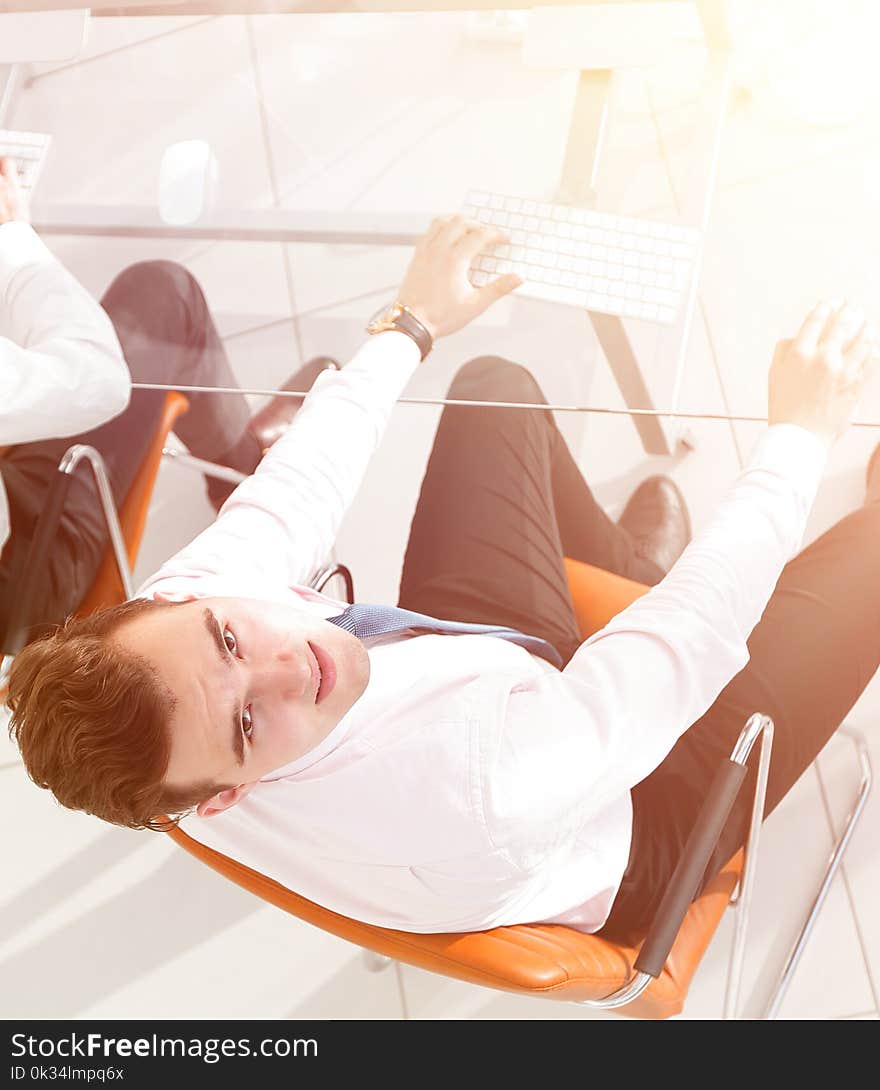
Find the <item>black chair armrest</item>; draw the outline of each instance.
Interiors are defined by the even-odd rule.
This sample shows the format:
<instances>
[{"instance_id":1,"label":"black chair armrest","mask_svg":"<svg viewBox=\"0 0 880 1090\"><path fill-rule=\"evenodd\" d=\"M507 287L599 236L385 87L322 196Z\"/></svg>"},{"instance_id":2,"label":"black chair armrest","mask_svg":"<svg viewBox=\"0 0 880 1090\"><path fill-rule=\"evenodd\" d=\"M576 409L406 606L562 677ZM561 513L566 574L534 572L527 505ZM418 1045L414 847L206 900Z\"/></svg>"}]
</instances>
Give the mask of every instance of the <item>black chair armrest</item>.
<instances>
[{"instance_id":1,"label":"black chair armrest","mask_svg":"<svg viewBox=\"0 0 880 1090\"><path fill-rule=\"evenodd\" d=\"M635 964L635 969L656 978L662 971L684 918L698 890L711 855L716 846L747 772L746 764L727 759L718 770L652 923Z\"/></svg>"}]
</instances>

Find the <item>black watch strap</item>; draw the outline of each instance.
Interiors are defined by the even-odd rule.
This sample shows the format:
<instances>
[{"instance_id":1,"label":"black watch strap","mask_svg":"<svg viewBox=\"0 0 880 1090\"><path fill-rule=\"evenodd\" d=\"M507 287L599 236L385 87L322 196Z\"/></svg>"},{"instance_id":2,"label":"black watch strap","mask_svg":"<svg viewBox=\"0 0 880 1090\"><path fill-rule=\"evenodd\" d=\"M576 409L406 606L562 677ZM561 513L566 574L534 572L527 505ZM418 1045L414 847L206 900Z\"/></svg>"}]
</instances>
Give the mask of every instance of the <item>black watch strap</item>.
<instances>
[{"instance_id":1,"label":"black watch strap","mask_svg":"<svg viewBox=\"0 0 880 1090\"><path fill-rule=\"evenodd\" d=\"M433 339L426 327L403 305L393 322L394 327L411 337L419 348L422 362L433 348Z\"/></svg>"}]
</instances>

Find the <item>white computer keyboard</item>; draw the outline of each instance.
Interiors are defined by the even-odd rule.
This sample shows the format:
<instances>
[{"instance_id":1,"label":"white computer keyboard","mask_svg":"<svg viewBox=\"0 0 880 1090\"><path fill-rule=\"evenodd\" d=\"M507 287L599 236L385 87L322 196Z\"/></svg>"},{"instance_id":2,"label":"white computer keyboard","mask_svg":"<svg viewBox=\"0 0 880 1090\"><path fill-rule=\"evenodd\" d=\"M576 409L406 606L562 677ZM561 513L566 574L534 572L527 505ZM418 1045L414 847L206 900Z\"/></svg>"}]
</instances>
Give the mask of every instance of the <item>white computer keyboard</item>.
<instances>
[{"instance_id":1,"label":"white computer keyboard","mask_svg":"<svg viewBox=\"0 0 880 1090\"><path fill-rule=\"evenodd\" d=\"M36 185L46 157L51 137L47 134L0 129L0 157L11 157L18 165L20 185L26 197L30 197Z\"/></svg>"},{"instance_id":2,"label":"white computer keyboard","mask_svg":"<svg viewBox=\"0 0 880 1090\"><path fill-rule=\"evenodd\" d=\"M606 214L571 206L484 192L470 192L462 209L466 216L500 228L510 241L479 254L472 266L470 278L477 287L504 273L515 272L525 280L516 293L599 312L669 324L675 321L693 276L700 239L699 231L672 224Z\"/></svg>"}]
</instances>

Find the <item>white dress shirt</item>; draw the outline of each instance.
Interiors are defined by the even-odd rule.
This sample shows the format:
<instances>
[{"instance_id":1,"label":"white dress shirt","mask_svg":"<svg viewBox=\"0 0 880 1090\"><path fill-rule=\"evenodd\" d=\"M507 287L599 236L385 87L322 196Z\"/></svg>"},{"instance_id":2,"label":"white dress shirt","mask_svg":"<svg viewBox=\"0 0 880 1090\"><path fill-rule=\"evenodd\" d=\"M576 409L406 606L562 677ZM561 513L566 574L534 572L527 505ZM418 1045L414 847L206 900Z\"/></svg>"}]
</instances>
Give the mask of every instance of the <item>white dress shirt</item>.
<instances>
[{"instance_id":1,"label":"white dress shirt","mask_svg":"<svg viewBox=\"0 0 880 1090\"><path fill-rule=\"evenodd\" d=\"M305 756L267 776L238 804L213 818L188 817L181 825L190 835L336 912L372 923L415 932L467 931L514 923L551 921L596 931L606 918L627 863L631 831L630 789L661 763L676 741L748 660L746 640L763 611L785 562L797 551L825 459L825 447L815 436L793 425L770 427L747 469L665 579L582 645L562 672L517 645L487 635L398 635L369 647L371 674L366 691L331 733ZM344 370L322 374L290 429L231 497L215 523L143 585L140 596L260 596L332 617L344 605L302 586L326 557L395 402L418 362L418 351L405 335L389 331L371 339Z\"/></svg>"},{"instance_id":2,"label":"white dress shirt","mask_svg":"<svg viewBox=\"0 0 880 1090\"><path fill-rule=\"evenodd\" d=\"M130 376L111 322L100 306L56 260L27 223L10 222L0 225L0 446L75 435L114 417L127 406L130 388ZM0 549L9 535L9 517L0 461Z\"/></svg>"}]
</instances>

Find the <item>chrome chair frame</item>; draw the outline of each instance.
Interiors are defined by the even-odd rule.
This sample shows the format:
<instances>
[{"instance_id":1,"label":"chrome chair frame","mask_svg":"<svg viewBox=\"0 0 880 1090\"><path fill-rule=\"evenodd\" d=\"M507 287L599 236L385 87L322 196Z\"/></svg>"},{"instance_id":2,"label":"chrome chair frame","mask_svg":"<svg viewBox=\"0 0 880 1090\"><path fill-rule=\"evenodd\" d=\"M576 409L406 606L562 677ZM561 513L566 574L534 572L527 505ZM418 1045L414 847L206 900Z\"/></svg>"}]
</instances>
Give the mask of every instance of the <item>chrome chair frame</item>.
<instances>
[{"instance_id":1,"label":"chrome chair frame","mask_svg":"<svg viewBox=\"0 0 880 1090\"><path fill-rule=\"evenodd\" d=\"M762 823L774 729L772 718L755 713L747 722L737 741L730 758L731 763L744 766L759 736L761 741L758 770L749 831L744 851L742 878L730 899L730 906L738 908L735 932L730 955L723 1013L724 1020L736 1019L738 1010L749 915L757 863L757 852ZM844 724L836 732L850 738L855 746L861 771L860 783L842 830L836 839L819 887L784 966L763 1009L761 1019L775 1019L814 927L831 885L863 811L873 784L873 771L866 740L860 732ZM626 985L602 999L584 1001L584 1005L602 1009L619 1008L635 999L649 985L655 974L639 971Z\"/></svg>"},{"instance_id":2,"label":"chrome chair frame","mask_svg":"<svg viewBox=\"0 0 880 1090\"><path fill-rule=\"evenodd\" d=\"M41 519L44 534L36 533L29 553L28 569L33 571L39 566L31 563L31 558L41 551L41 535L48 542L50 534L55 532L71 478L81 462L85 460L91 469L97 488L102 511L108 528L112 550L126 597L130 598L134 591L132 574L105 464L101 455L94 447L84 444L74 444L64 453L56 471L68 480L66 486L58 491L55 503L56 510L50 511L48 502ZM24 635L23 625L27 623L26 610L28 586L21 596L22 607L16 610L11 620L9 632L15 642ZM0 686L5 683L16 653L12 652L3 655L0 665ZM44 524L43 517L49 514Z\"/></svg>"},{"instance_id":3,"label":"chrome chair frame","mask_svg":"<svg viewBox=\"0 0 880 1090\"><path fill-rule=\"evenodd\" d=\"M753 888L762 818L765 800L774 727L771 717L756 713L750 717L740 734L729 759L731 764L744 768L756 742L760 737L761 743L757 780L753 799L751 821L745 849L741 893L731 899L731 904L739 904L740 910L731 955L724 1015L725 1019L734 1018L742 972L749 907ZM583 1001L583 1005L601 1009L611 1009L623 1006L637 998L658 974L646 971L637 971L631 980L621 988L601 999ZM714 800L709 797L697 822L698 826ZM680 863L669 885L674 884L682 867ZM664 964L672 944L671 940L662 959ZM708 859L708 853L704 853L703 870ZM717 835L713 840L710 849L717 843ZM658 925L655 919L651 931ZM662 905L657 917L663 913ZM652 935L650 931L646 943Z\"/></svg>"}]
</instances>

